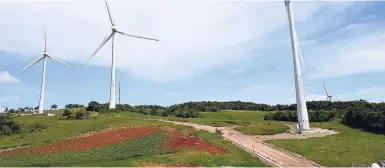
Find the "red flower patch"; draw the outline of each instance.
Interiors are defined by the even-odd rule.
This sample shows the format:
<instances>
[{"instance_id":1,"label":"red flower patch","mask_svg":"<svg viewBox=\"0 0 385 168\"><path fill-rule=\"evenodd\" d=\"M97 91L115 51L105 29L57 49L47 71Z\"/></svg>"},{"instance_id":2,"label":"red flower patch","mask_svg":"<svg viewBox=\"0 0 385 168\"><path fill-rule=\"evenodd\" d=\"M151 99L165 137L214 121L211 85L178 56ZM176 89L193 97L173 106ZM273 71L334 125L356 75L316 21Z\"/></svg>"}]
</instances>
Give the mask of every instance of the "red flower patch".
<instances>
[{"instance_id":1,"label":"red flower patch","mask_svg":"<svg viewBox=\"0 0 385 168\"><path fill-rule=\"evenodd\" d=\"M229 152L227 150L220 147L206 142L197 137L191 136L186 135L177 130L167 129L165 130L169 133L167 134L172 137L170 141L165 142L165 147L168 148L185 148L199 151L206 150L210 153L214 154L219 153L225 153Z\"/></svg>"},{"instance_id":2,"label":"red flower patch","mask_svg":"<svg viewBox=\"0 0 385 168\"><path fill-rule=\"evenodd\" d=\"M56 153L76 151L79 150L85 150L99 147L115 143L129 139L135 138L142 137L152 134L160 130L160 127L139 127L137 128L122 128L114 130L104 132L100 132L89 136L85 136L66 140L57 142L43 146L37 146L25 149L19 149L0 153L0 155L11 155L15 154L26 155L39 155Z\"/></svg>"}]
</instances>

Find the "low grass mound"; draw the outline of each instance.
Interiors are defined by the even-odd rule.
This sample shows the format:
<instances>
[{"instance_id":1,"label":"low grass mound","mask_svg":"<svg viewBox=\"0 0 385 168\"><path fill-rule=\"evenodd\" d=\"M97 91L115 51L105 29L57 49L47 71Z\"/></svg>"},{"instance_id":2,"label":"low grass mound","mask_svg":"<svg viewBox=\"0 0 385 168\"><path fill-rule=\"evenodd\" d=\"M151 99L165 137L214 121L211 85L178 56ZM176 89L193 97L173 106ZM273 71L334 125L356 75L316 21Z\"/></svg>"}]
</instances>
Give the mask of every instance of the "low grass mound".
<instances>
[{"instance_id":1,"label":"low grass mound","mask_svg":"<svg viewBox=\"0 0 385 168\"><path fill-rule=\"evenodd\" d=\"M155 121L139 120L121 117L109 116L103 116L92 118L88 120L59 120L60 115L52 117L38 116L23 116L13 118L17 122L25 124L33 125L34 123L38 123L46 126L46 128L40 132L26 133L16 133L9 136L1 137L0 142L0 149L15 147L19 146L34 145L39 145L46 144L66 138L76 136L80 134L104 129L114 127L131 127L150 126L154 126L167 125L172 126L171 124L162 122Z\"/></svg>"},{"instance_id":2,"label":"low grass mound","mask_svg":"<svg viewBox=\"0 0 385 168\"><path fill-rule=\"evenodd\" d=\"M378 162L384 160L385 152L384 148L385 144L385 135L371 133L369 132L365 132L359 129L353 129L341 124L333 122L329 122L327 123L311 123L311 127L317 127L338 130L338 134L322 137L303 139L277 140L269 140L267 142L276 146L299 154L324 166L331 167L339 167L362 166L362 164L369 165L375 162Z\"/></svg>"},{"instance_id":3,"label":"low grass mound","mask_svg":"<svg viewBox=\"0 0 385 168\"><path fill-rule=\"evenodd\" d=\"M276 134L283 133L290 129L291 128L286 125L278 123L265 123L267 124L254 125L250 126L246 126L236 127L235 130L247 135L272 135Z\"/></svg>"},{"instance_id":4,"label":"low grass mound","mask_svg":"<svg viewBox=\"0 0 385 168\"><path fill-rule=\"evenodd\" d=\"M131 139L113 144L87 150L76 151L72 152L58 153L46 155L32 155L26 156L18 155L17 157L14 155L4 156L0 156L0 167L35 167L37 166L42 167L57 167L70 166L78 164L90 163L95 162L106 160L129 160L135 159L139 157L143 157L157 154L166 153L167 151L162 147L162 143L166 136L164 132L159 132L148 136L139 138ZM136 166L131 162L126 161L124 165L129 167Z\"/></svg>"},{"instance_id":5,"label":"low grass mound","mask_svg":"<svg viewBox=\"0 0 385 168\"><path fill-rule=\"evenodd\" d=\"M234 146L231 142L222 139L218 136L204 131L194 131L183 129L185 131L180 131L180 129L167 127L139 127L137 128L123 128L110 131L105 131L86 136L55 142L48 145L37 146L30 148L7 152L0 153L0 167L54 167L75 166L79 167L92 166L110 166L130 167L147 165L178 166L229 166L266 166L258 158L251 155Z\"/></svg>"}]
</instances>

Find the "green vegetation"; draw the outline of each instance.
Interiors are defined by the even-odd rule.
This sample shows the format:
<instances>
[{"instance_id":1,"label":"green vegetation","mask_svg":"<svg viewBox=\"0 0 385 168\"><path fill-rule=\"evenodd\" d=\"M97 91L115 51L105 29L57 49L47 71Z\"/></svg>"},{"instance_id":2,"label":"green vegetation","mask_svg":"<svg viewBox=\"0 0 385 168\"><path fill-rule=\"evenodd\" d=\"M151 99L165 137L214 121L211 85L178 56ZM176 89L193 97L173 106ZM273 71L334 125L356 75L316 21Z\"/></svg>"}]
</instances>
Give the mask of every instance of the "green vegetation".
<instances>
[{"instance_id":1,"label":"green vegetation","mask_svg":"<svg viewBox=\"0 0 385 168\"><path fill-rule=\"evenodd\" d=\"M206 131L198 131L191 134L198 137L210 143L216 144L222 146L230 152L223 154L211 154L205 151L204 152L192 151L182 151L182 153L171 155L168 154L151 157L142 160L138 160L139 165L143 165L143 163L151 163L159 165L174 165L178 163L184 163L188 165L202 164L206 167L234 166L239 167L266 167L266 165L260 161L257 157L251 155L239 148L235 146L230 142L226 140L220 138L220 137Z\"/></svg>"},{"instance_id":2,"label":"green vegetation","mask_svg":"<svg viewBox=\"0 0 385 168\"><path fill-rule=\"evenodd\" d=\"M220 154L211 154L206 151L179 150L171 150L162 147L163 143L166 137L163 131L145 137L132 139L122 142L88 150L52 154L29 156L16 155L4 156L0 156L0 166L17 166L21 167L40 166L132 166L141 166L154 163L162 165L175 165L181 163L188 165L197 164L201 164L205 166L266 166L258 158L251 155L238 148L228 141L223 139L219 136L203 131L193 133L194 136L202 137L202 139L225 148L230 153ZM78 120L59 120L59 116L55 117L29 116L16 117L16 121L25 123L32 122L44 123L48 125L48 128L42 132L27 134L17 134L2 138L0 142L0 147L2 148L26 144L41 145L83 133L95 130L111 127L161 125L165 125L183 130L187 129L190 127L179 125L174 125L162 122L131 119L123 115L116 116L100 116L87 120L80 121Z\"/></svg>"},{"instance_id":3,"label":"green vegetation","mask_svg":"<svg viewBox=\"0 0 385 168\"><path fill-rule=\"evenodd\" d=\"M92 118L88 120L59 120L60 116L51 117L39 116L21 116L19 117L15 117L14 120L19 123L28 124L32 124L37 123L42 124L48 127L41 132L35 133L16 133L9 136L1 137L0 144L0 148L6 148L18 146L29 145L37 145L46 144L61 139L78 135L82 133L104 129L112 127L133 127L142 126L165 125L170 125L172 124L161 122L130 119L129 118L112 116L105 116Z\"/></svg>"},{"instance_id":4,"label":"green vegetation","mask_svg":"<svg viewBox=\"0 0 385 168\"><path fill-rule=\"evenodd\" d=\"M303 139L281 140L272 140L267 142L279 147L299 154L324 166L342 167L355 166L360 166L363 164L370 164L384 159L385 154L385 150L381 150L385 147L385 136L362 131L358 129L353 129L338 123L330 122L326 123L311 123L311 126L338 130L339 134L323 137Z\"/></svg>"},{"instance_id":5,"label":"green vegetation","mask_svg":"<svg viewBox=\"0 0 385 168\"><path fill-rule=\"evenodd\" d=\"M291 128L283 124L277 123L268 123L266 124L262 124L258 125L248 126L236 127L235 130L247 135L270 135L277 134L285 132Z\"/></svg>"},{"instance_id":6,"label":"green vegetation","mask_svg":"<svg viewBox=\"0 0 385 168\"><path fill-rule=\"evenodd\" d=\"M309 110L308 113L308 115L310 122L326 122L335 120L340 119L344 116L344 112L342 111L336 111L316 110ZM298 121L297 116L297 112L295 111L279 111L275 112L271 112L266 115L265 115L264 119L267 120L289 121L296 122Z\"/></svg>"},{"instance_id":7,"label":"green vegetation","mask_svg":"<svg viewBox=\"0 0 385 168\"><path fill-rule=\"evenodd\" d=\"M15 166L21 167L44 166L42 167L73 166L79 164L82 166L90 166L87 164L94 164L95 161L98 162L119 160L124 162L123 166L136 166L131 162L126 160L131 160L136 159L147 156L164 153L167 151L162 147L162 143L165 137L163 132L159 132L152 135L145 137L140 138L130 139L126 141L87 150L78 151L52 154L48 155L20 156L15 157L14 155L4 156L0 156L0 166L4 167Z\"/></svg>"},{"instance_id":8,"label":"green vegetation","mask_svg":"<svg viewBox=\"0 0 385 168\"><path fill-rule=\"evenodd\" d=\"M0 115L0 136L8 136L12 134L23 133L25 134L38 132L43 130L47 128L47 125L39 123L35 123L25 124L26 123L20 124L19 122L13 121L11 117L8 115Z\"/></svg>"}]
</instances>

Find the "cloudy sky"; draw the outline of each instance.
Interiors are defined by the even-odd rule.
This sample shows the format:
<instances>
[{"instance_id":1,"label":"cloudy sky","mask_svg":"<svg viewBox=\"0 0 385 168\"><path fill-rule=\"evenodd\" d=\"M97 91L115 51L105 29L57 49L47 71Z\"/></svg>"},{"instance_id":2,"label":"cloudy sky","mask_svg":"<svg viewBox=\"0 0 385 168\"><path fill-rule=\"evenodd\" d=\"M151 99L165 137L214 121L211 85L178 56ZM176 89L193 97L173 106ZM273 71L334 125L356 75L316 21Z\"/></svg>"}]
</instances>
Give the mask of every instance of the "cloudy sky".
<instances>
[{"instance_id":1,"label":"cloudy sky","mask_svg":"<svg viewBox=\"0 0 385 168\"><path fill-rule=\"evenodd\" d=\"M109 2L112 14L118 29L125 32L159 39L159 42L136 39L120 35L116 36L116 81L121 83L121 102L134 105L141 104L154 104L167 105L188 101L215 100L219 101L238 100L272 104L293 103L295 99L294 80L290 39L287 17L283 1L222 1L208 0L196 1L156 0L136 1L115 0ZM19 71L42 54L44 49L44 27L47 28L48 51L50 55L57 57L73 65L72 69L51 60L47 60L46 92L45 109L55 102L60 107L69 103L87 104L91 100L107 102L109 98L109 91L111 56L111 42L107 43L89 62L84 63L100 43L110 32L110 24L103 0L93 1L13 1L1 0L0 5L0 104L13 108L21 106L38 106L43 64L39 63L23 72ZM318 2L306 1L300 2L294 1L293 6L297 31L305 62L302 65L306 100L326 99L322 83L324 79L330 93L340 100L349 100L364 99L372 101L385 101L385 2L340 2L324 1Z\"/></svg>"}]
</instances>

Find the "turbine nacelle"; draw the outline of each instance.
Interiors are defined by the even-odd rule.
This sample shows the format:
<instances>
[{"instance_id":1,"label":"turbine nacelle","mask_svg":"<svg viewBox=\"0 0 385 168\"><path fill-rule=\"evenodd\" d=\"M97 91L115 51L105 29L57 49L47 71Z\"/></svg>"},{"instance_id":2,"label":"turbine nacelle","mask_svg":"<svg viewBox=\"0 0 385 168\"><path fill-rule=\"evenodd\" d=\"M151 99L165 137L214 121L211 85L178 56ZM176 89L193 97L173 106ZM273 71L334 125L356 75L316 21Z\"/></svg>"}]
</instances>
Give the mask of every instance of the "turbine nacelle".
<instances>
[{"instance_id":1,"label":"turbine nacelle","mask_svg":"<svg viewBox=\"0 0 385 168\"><path fill-rule=\"evenodd\" d=\"M111 26L111 30L114 32L117 32L117 30L115 26Z\"/></svg>"}]
</instances>

